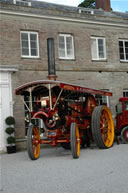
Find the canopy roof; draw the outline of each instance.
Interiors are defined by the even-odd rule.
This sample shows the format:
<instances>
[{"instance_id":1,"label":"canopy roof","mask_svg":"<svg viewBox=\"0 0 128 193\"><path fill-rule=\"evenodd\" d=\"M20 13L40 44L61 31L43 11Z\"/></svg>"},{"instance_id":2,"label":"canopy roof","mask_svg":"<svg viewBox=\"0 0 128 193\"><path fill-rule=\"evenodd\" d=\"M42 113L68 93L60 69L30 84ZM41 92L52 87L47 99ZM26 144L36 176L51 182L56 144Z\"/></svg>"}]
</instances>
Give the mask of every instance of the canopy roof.
<instances>
[{"instance_id":1,"label":"canopy roof","mask_svg":"<svg viewBox=\"0 0 128 193\"><path fill-rule=\"evenodd\" d=\"M64 90L71 91L78 93L83 93L94 94L108 96L112 96L112 93L100 90L92 89L77 85L66 83L58 81L44 80L37 80L39 81L35 81L27 83L23 85L22 85L15 90L15 94L18 95L23 95L27 92L31 92L30 91L34 92L36 89L36 93L39 87L40 89L40 90L45 88L49 88L53 89L58 92L59 91L62 89Z\"/></svg>"}]
</instances>

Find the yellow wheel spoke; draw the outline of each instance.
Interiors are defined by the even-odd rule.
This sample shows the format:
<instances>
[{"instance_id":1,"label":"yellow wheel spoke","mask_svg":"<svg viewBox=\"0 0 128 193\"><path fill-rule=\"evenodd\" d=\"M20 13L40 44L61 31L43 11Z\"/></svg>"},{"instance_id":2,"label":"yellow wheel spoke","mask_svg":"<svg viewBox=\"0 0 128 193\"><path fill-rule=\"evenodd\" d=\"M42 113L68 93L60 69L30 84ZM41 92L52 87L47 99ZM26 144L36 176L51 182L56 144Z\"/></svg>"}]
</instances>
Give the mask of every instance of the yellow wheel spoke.
<instances>
[{"instance_id":1,"label":"yellow wheel spoke","mask_svg":"<svg viewBox=\"0 0 128 193\"><path fill-rule=\"evenodd\" d=\"M40 150L40 146L39 142L40 138L40 134L38 128L36 127L34 127L33 130L32 143L33 141L32 149L33 147L33 154L35 158L39 157Z\"/></svg>"},{"instance_id":2,"label":"yellow wheel spoke","mask_svg":"<svg viewBox=\"0 0 128 193\"><path fill-rule=\"evenodd\" d=\"M103 141L106 146L106 147L110 147L112 145L114 138L114 126L112 118L111 113L107 107L104 107L103 111L101 113L100 123L101 121L103 122L102 127L102 131L101 129L100 127L102 137Z\"/></svg>"},{"instance_id":3,"label":"yellow wheel spoke","mask_svg":"<svg viewBox=\"0 0 128 193\"><path fill-rule=\"evenodd\" d=\"M80 144L79 131L78 126L76 126L76 151L79 158L80 150Z\"/></svg>"}]
</instances>

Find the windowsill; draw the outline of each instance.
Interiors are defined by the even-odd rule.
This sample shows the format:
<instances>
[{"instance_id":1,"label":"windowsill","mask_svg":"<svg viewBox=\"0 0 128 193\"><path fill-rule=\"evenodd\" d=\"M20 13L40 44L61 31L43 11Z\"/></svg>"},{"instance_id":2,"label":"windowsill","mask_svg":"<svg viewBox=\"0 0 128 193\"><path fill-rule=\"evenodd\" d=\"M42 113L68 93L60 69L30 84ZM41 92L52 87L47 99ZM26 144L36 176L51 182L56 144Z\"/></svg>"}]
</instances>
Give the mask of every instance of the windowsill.
<instances>
[{"instance_id":1,"label":"windowsill","mask_svg":"<svg viewBox=\"0 0 128 193\"><path fill-rule=\"evenodd\" d=\"M100 59L92 59L92 62L107 62L107 59L103 59L99 60Z\"/></svg>"},{"instance_id":2,"label":"windowsill","mask_svg":"<svg viewBox=\"0 0 128 193\"><path fill-rule=\"evenodd\" d=\"M128 59L127 61L121 60L120 59L120 63L128 63Z\"/></svg>"},{"instance_id":3,"label":"windowsill","mask_svg":"<svg viewBox=\"0 0 128 193\"><path fill-rule=\"evenodd\" d=\"M40 60L42 58L38 57L27 57L21 56L21 59L29 59Z\"/></svg>"},{"instance_id":4,"label":"windowsill","mask_svg":"<svg viewBox=\"0 0 128 193\"><path fill-rule=\"evenodd\" d=\"M64 61L62 60L66 61L64 60L71 61L75 61L77 59L73 58L72 59L66 58L60 58L58 59Z\"/></svg>"}]
</instances>

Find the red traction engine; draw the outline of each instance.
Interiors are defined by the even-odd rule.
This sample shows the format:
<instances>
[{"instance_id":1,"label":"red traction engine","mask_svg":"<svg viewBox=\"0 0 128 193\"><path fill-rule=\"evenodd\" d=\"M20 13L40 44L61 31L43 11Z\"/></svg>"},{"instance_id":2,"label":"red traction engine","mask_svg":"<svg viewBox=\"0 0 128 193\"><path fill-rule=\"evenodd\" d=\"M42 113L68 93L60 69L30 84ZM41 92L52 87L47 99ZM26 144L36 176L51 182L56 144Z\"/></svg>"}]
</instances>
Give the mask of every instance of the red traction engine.
<instances>
[{"instance_id":1,"label":"red traction engine","mask_svg":"<svg viewBox=\"0 0 128 193\"><path fill-rule=\"evenodd\" d=\"M38 159L40 154L40 144L49 144L53 146L59 144L65 149L71 149L72 154L73 158L78 158L80 154L80 147L85 145L89 146L91 141L95 141L98 147L104 149L109 148L113 145L114 137L114 126L112 116L110 111L108 107L104 105L102 106L97 106L95 96L97 94L99 95L112 96L112 93L102 91L93 89L86 88L81 86L73 85L57 81L48 80L44 81L37 81L28 83L19 87L15 90L16 95L21 95L22 100L23 99L22 95L29 98L29 106L24 100L24 104L29 112L30 121L28 130L27 135L27 149L29 157L33 160Z\"/></svg>"}]
</instances>

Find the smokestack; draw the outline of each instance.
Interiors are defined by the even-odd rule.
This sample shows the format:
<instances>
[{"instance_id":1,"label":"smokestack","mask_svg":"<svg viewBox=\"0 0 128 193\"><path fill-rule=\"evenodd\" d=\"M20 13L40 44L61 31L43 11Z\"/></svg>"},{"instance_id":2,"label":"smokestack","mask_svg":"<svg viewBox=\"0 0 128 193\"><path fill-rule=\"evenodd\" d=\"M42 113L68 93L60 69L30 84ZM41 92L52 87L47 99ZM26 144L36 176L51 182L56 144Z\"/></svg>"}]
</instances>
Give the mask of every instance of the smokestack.
<instances>
[{"instance_id":1,"label":"smokestack","mask_svg":"<svg viewBox=\"0 0 128 193\"><path fill-rule=\"evenodd\" d=\"M56 77L55 63L55 59L54 44L54 39L52 38L48 38L47 40L47 44L48 58L48 79L51 80L56 80L56 79L57 75Z\"/></svg>"},{"instance_id":2,"label":"smokestack","mask_svg":"<svg viewBox=\"0 0 128 193\"><path fill-rule=\"evenodd\" d=\"M100 9L100 8L104 10L105 11L110 12L111 10L111 5L110 0L96 0L96 9Z\"/></svg>"}]
</instances>

